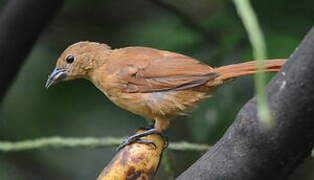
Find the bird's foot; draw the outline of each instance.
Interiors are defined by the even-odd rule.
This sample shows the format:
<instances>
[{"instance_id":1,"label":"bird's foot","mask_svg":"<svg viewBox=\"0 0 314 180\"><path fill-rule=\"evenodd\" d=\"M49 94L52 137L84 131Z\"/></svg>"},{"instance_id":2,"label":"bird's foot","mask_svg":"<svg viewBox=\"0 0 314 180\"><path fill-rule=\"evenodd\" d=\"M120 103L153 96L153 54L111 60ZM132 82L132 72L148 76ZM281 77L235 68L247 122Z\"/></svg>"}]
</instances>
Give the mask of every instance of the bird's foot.
<instances>
[{"instance_id":1,"label":"bird's foot","mask_svg":"<svg viewBox=\"0 0 314 180\"><path fill-rule=\"evenodd\" d=\"M118 146L117 151L118 151L125 147L126 146L135 142L140 143L147 144L151 144L157 147L155 143L153 141L145 139L141 139L141 137L142 137L154 134L158 134L164 139L166 146L165 144L165 149L168 145L168 141L167 140L162 133L153 128L148 130L147 130L142 133L133 135L129 137L128 137Z\"/></svg>"},{"instance_id":2,"label":"bird's foot","mask_svg":"<svg viewBox=\"0 0 314 180\"><path fill-rule=\"evenodd\" d=\"M164 149L165 149L167 148L169 144L169 140L168 135L167 137L164 133L158 132L155 134L159 134L162 138L165 144L164 145ZM154 129L154 124L151 124L145 127L141 127L140 129L147 131L153 129ZM156 146L153 142L152 144L156 147Z\"/></svg>"}]
</instances>

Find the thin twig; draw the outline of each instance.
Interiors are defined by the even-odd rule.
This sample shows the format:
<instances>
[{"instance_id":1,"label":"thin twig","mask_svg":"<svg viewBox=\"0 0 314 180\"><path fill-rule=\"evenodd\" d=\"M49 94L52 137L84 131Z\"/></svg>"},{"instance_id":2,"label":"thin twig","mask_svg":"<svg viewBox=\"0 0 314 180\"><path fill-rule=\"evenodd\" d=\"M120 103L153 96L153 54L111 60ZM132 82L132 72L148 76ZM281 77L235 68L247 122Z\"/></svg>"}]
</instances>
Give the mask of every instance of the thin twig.
<instances>
[{"instance_id":1,"label":"thin twig","mask_svg":"<svg viewBox=\"0 0 314 180\"><path fill-rule=\"evenodd\" d=\"M98 138L94 137L72 138L73 137L68 138L56 136L54 137L49 137L41 138L30 140L26 140L13 142L9 141L0 141L0 152L15 152L29 150L36 150L58 148L101 148L118 146L122 142L123 138L111 137ZM193 143L182 141L178 142L170 142L168 149L176 151L205 151L209 149L211 145L203 144ZM314 157L314 149L312 152L312 157Z\"/></svg>"},{"instance_id":2,"label":"thin twig","mask_svg":"<svg viewBox=\"0 0 314 180\"><path fill-rule=\"evenodd\" d=\"M53 137L48 137L46 138L40 138L31 140L27 140L14 142L4 141L0 141L0 151L5 152L12 152L28 150L42 149L53 148L100 148L117 146L122 142L123 138L108 137L102 138L87 137L81 138L75 138ZM171 142L168 148L172 150L181 151L204 151L208 149L209 145L189 143L187 142Z\"/></svg>"},{"instance_id":3,"label":"thin twig","mask_svg":"<svg viewBox=\"0 0 314 180\"><path fill-rule=\"evenodd\" d=\"M199 24L192 18L185 13L180 10L176 7L172 5L161 0L150 0L151 2L173 14L179 18L186 26L203 36L207 41L208 43L212 44L216 44L218 43L218 39L214 36L212 32L211 32L201 25Z\"/></svg>"}]
</instances>

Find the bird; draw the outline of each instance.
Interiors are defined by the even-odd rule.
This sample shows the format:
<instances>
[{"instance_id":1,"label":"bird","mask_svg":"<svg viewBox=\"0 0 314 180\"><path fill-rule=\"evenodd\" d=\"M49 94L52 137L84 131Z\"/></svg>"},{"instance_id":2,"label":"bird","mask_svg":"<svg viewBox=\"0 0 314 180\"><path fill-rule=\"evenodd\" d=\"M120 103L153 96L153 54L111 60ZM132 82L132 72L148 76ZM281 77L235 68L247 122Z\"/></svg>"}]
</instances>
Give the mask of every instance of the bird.
<instances>
[{"instance_id":1,"label":"bird","mask_svg":"<svg viewBox=\"0 0 314 180\"><path fill-rule=\"evenodd\" d=\"M47 88L62 81L66 81L80 78L89 80L116 105L133 113L154 121L154 126L142 133L131 136L125 139L119 147L120 149L134 142L150 143L139 138L152 134L160 134L169 127L171 120L178 116L187 115L193 109L203 100L213 95L216 88L238 77L252 75L265 72L278 72L285 63L286 59L281 59L263 60L263 66L262 70L257 68L257 61L251 61L218 67L212 67L194 58L178 53L147 47L133 46L114 49L103 43L86 41L82 41L73 44L66 48L61 54L57 60L56 66L49 76L45 86Z\"/></svg>"}]
</instances>

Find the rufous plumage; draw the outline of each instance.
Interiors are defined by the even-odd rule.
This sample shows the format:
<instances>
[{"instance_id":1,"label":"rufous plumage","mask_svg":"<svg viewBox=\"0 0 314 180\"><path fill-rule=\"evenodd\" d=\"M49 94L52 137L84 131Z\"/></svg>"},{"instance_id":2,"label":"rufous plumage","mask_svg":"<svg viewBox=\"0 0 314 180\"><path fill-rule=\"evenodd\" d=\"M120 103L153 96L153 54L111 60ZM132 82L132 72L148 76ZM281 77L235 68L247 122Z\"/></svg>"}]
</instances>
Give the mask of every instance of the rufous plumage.
<instances>
[{"instance_id":1,"label":"rufous plumage","mask_svg":"<svg viewBox=\"0 0 314 180\"><path fill-rule=\"evenodd\" d=\"M186 114L189 110L193 108L202 100L212 95L215 89L231 79L243 76L257 74L256 61L251 61L243 63L224 66L216 68L211 67L191 57L168 51L145 47L128 47L117 49L112 49L106 44L84 41L86 42L79 42L68 47L61 55L57 61L56 67L49 77L45 87L48 87L60 81L82 78L90 81L114 103L120 107L134 113L155 121L154 132L160 132L166 129L170 125L170 120L177 116ZM273 60L264 60L264 72L277 72L287 60L282 59L277 59Z\"/></svg>"}]
</instances>

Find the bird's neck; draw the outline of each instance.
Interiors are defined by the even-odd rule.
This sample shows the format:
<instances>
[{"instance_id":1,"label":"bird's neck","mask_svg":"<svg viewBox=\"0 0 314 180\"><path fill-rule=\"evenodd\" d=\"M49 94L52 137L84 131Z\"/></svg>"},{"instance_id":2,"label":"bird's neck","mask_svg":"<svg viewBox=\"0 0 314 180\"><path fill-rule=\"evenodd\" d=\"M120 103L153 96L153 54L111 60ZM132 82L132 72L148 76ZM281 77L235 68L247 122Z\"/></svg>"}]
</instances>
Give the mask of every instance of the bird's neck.
<instances>
[{"instance_id":1,"label":"bird's neck","mask_svg":"<svg viewBox=\"0 0 314 180\"><path fill-rule=\"evenodd\" d=\"M99 73L98 72L101 68L105 66L108 61L109 58L112 52L112 50L111 49L101 50L102 49L95 51L94 50L92 58L91 56L90 59L90 64L88 65L88 69L86 69L86 78L92 80L92 79L95 75L95 73Z\"/></svg>"}]
</instances>

